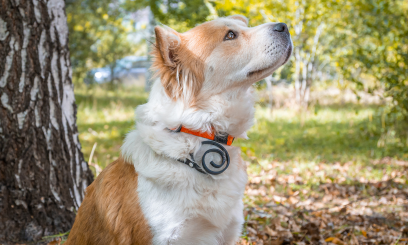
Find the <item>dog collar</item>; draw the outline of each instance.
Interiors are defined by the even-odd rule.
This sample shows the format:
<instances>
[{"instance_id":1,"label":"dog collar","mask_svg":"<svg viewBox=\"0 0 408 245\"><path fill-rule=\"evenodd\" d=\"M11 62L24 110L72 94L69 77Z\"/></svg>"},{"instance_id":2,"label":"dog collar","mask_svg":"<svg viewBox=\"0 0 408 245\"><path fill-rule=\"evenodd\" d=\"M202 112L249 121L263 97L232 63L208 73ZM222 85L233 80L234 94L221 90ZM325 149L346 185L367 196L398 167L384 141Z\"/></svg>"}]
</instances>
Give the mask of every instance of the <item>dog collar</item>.
<instances>
[{"instance_id":1,"label":"dog collar","mask_svg":"<svg viewBox=\"0 0 408 245\"><path fill-rule=\"evenodd\" d=\"M203 133L199 131L190 130L181 125L176 129L172 129L171 132L182 132L205 138L210 140L201 142L204 145L212 145L216 147L208 150L204 153L201 160L203 169L197 164L192 153L190 153L191 159L185 158L184 160L180 159L176 160L187 165L201 173L207 175L217 175L223 173L228 167L230 163L230 158L228 152L220 143L230 145L233 143L234 137L227 135L218 135L213 132L208 133L208 132ZM219 154L221 157L221 164L217 164L212 161L209 162L214 169L209 169L205 161L206 154Z\"/></svg>"},{"instance_id":2,"label":"dog collar","mask_svg":"<svg viewBox=\"0 0 408 245\"><path fill-rule=\"evenodd\" d=\"M174 132L181 132L193 135L211 140L219 143L228 145L229 146L232 144L235 138L235 137L232 136L227 134L225 136L224 134L220 135L215 133L214 130L210 132L202 132L189 129L184 127L185 126L180 125L178 128L174 129L171 130Z\"/></svg>"}]
</instances>

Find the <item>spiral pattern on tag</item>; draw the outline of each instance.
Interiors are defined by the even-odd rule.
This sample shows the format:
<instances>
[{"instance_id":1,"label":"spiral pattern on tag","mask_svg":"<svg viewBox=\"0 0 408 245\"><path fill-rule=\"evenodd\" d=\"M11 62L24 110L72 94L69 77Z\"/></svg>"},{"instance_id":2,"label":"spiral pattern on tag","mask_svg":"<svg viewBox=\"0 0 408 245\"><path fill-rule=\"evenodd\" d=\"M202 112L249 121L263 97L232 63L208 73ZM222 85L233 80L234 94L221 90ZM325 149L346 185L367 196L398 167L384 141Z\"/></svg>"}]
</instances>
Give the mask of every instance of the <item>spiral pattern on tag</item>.
<instances>
[{"instance_id":1,"label":"spiral pattern on tag","mask_svg":"<svg viewBox=\"0 0 408 245\"><path fill-rule=\"evenodd\" d=\"M217 175L223 173L228 167L230 163L230 158L228 153L226 149L220 144L214 141L206 141L202 142L203 146L205 144L216 146L218 149L210 149L205 152L202 157L202 165L205 171L209 174L213 175ZM221 160L222 158L221 164L217 164L212 161L210 162L211 166L217 169L222 169L217 171L209 169L207 165L206 166L205 158L208 153L213 153L221 155Z\"/></svg>"}]
</instances>

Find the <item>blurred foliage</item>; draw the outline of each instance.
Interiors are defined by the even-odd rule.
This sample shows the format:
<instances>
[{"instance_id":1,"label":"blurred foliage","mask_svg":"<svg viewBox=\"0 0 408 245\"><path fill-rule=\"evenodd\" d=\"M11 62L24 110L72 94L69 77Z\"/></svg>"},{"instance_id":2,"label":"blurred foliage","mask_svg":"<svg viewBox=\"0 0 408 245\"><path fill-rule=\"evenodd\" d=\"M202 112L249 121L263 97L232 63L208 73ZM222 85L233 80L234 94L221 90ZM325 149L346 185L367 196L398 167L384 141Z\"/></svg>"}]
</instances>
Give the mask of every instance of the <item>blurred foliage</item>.
<instances>
[{"instance_id":1,"label":"blurred foliage","mask_svg":"<svg viewBox=\"0 0 408 245\"><path fill-rule=\"evenodd\" d=\"M268 22L284 22L288 24L295 47L294 54L289 64L274 74L275 81L282 80L295 83L297 100L307 107L309 94L315 81L330 83L342 89L347 87L376 94L383 98L383 103L376 111L376 118L380 118L379 126L363 132L381 135L378 146L390 145L401 148L408 145L408 27L408 2L403 0L268 0L227 0L223 1L213 0L165 0L124 0L120 1L96 0L77 1L69 0L67 4L67 13L70 32L70 46L75 80L81 80L89 69L114 64L115 60L136 51L138 46L130 43L127 37L132 30L133 22L127 18L128 14L148 6L154 15L156 23L168 25L181 33L202 22L222 16L241 14L249 17L249 25L253 26Z\"/></svg>"},{"instance_id":2,"label":"blurred foliage","mask_svg":"<svg viewBox=\"0 0 408 245\"><path fill-rule=\"evenodd\" d=\"M382 118L381 129L382 136L378 144L379 148L388 145L396 149L408 144L408 25L408 1L396 0L385 1L375 0L359 0L357 5L351 1L345 1L345 5L341 10L341 17L343 21L343 27L338 22L339 30L341 27L344 31L338 35L339 44L344 47L342 50L338 49L338 68L344 77L356 83L359 89L365 89L369 92L378 94L384 98L384 105L377 112Z\"/></svg>"},{"instance_id":3,"label":"blurred foliage","mask_svg":"<svg viewBox=\"0 0 408 245\"><path fill-rule=\"evenodd\" d=\"M198 0L186 0L182 1L174 0L169 0L165 1L149 1L149 5L157 21L164 24L168 25L180 32L184 32L198 24L210 20L209 17L211 14L211 5L208 1Z\"/></svg>"},{"instance_id":4,"label":"blurred foliage","mask_svg":"<svg viewBox=\"0 0 408 245\"><path fill-rule=\"evenodd\" d=\"M108 66L113 70L116 64L116 60L135 53L140 47L129 39L129 34L134 32L134 24L132 20L128 18L128 14L144 6L144 5L135 1L125 0L127 1L111 0L87 0L83 1L75 0L68 0L66 3L66 8L69 31L69 41L71 58L73 70L73 79L76 85L80 85L86 76L88 71L93 68ZM129 2L132 2L132 8L129 8Z\"/></svg>"},{"instance_id":5,"label":"blurred foliage","mask_svg":"<svg viewBox=\"0 0 408 245\"><path fill-rule=\"evenodd\" d=\"M83 81L86 77L88 71L94 68L109 66L111 71L115 68L117 60L129 55L137 53L146 55L147 50L145 40L139 43L133 42L131 34L136 33L134 20L130 16L138 10L148 7L151 9L158 23L162 23L167 24L180 31L185 31L193 27L198 23L206 21L210 13L205 2L201 0L183 1L159 1L143 0L139 1L133 0L87 0L83 1L75 0L66 0L66 8L69 31L69 41L71 58L73 70L73 79L77 86L81 86Z\"/></svg>"}]
</instances>

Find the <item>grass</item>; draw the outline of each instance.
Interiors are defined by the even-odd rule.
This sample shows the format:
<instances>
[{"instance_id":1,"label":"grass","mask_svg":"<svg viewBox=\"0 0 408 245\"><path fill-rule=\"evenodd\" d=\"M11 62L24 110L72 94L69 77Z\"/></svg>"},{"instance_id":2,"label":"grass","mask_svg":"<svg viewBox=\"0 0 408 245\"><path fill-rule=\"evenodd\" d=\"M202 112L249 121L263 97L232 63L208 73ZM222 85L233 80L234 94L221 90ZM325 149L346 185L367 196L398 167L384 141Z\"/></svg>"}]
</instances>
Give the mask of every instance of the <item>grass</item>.
<instances>
[{"instance_id":1,"label":"grass","mask_svg":"<svg viewBox=\"0 0 408 245\"><path fill-rule=\"evenodd\" d=\"M316 112L309 112L302 114L292 110L284 109L276 110L271 113L268 109L258 106L256 118L257 122L248 134L250 140L240 140L239 143L244 151L249 155L255 155L261 158L268 158L283 161L291 160L304 161L331 162L346 162L351 160L362 162L369 162L373 159L383 158L389 154L393 157L403 158L408 156L399 151L389 152L389 149L379 148L377 146L379 136L373 133L368 132L367 130L376 126L372 119L375 108L372 106L363 107L354 105L346 105L342 107L334 106L329 106L321 108Z\"/></svg>"},{"instance_id":2,"label":"grass","mask_svg":"<svg viewBox=\"0 0 408 245\"><path fill-rule=\"evenodd\" d=\"M249 140L238 139L234 145L241 147L244 159L261 162L278 161L292 161L310 163L332 163L339 162L343 163L351 161L358 165L369 165L373 160L383 158L387 156L397 159L407 159L408 155L402 151L390 151L376 146L380 136L367 131L377 125L373 119L375 106L361 106L349 104L342 106L335 105L318 108L302 114L290 109L279 109L271 111L257 104L256 122L248 134ZM134 110L137 105L145 103L148 96L142 88L120 89L113 91L107 91L100 88L89 90L83 89L75 92L78 106L78 125L85 158L88 160L93 146L97 143L96 149L92 161L103 168L119 156L120 147L126 134L134 127Z\"/></svg>"},{"instance_id":3,"label":"grass","mask_svg":"<svg viewBox=\"0 0 408 245\"><path fill-rule=\"evenodd\" d=\"M138 104L146 103L148 94L141 88L121 89L114 91L108 91L101 88L95 88L91 90L83 89L75 92L76 99L78 107L77 119L78 129L80 133L79 136L85 158L88 162L93 146L97 143L93 157L92 162L97 164L102 168L106 167L109 163L115 160L119 157L120 147L126 134L134 127L135 121L134 110Z\"/></svg>"},{"instance_id":4,"label":"grass","mask_svg":"<svg viewBox=\"0 0 408 245\"><path fill-rule=\"evenodd\" d=\"M241 145L249 148L256 155L262 158L268 157L280 160L317 161L333 162L338 161L347 161L351 159L368 159L376 147L376 139L372 137L362 137L360 127L372 112L371 108L363 108L360 113L356 114L352 108L343 108L339 109L325 108L320 111L316 114L296 115L295 111L281 110L275 111L273 115L268 115L267 109L258 108L257 122L255 126L251 129L249 134L250 140L246 141L240 141Z\"/></svg>"}]
</instances>

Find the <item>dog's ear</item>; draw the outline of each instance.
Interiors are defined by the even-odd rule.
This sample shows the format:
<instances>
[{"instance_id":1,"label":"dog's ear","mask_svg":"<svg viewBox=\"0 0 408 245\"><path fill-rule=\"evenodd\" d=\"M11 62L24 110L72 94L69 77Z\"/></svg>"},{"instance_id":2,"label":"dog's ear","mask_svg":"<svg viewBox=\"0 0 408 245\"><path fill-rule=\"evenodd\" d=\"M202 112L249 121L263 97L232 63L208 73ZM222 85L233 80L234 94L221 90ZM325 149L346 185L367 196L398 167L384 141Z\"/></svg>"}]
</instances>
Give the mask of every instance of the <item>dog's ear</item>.
<instances>
[{"instance_id":1,"label":"dog's ear","mask_svg":"<svg viewBox=\"0 0 408 245\"><path fill-rule=\"evenodd\" d=\"M245 16L241 15L234 15L227 17L229 18L239 20L243 22L247 27L248 25L248 20Z\"/></svg>"},{"instance_id":2,"label":"dog's ear","mask_svg":"<svg viewBox=\"0 0 408 245\"><path fill-rule=\"evenodd\" d=\"M152 67L156 72L156 76L160 76L160 80L167 95L174 100L182 96L187 101L192 102L199 91L204 80L203 76L204 66L204 62L186 47L187 40L186 37L168 27L155 26L156 42L152 50L153 62Z\"/></svg>"},{"instance_id":3,"label":"dog's ear","mask_svg":"<svg viewBox=\"0 0 408 245\"><path fill-rule=\"evenodd\" d=\"M177 78L180 72L180 61L178 55L180 50L181 42L181 35L167 26L155 26L156 43L152 51L152 54L154 58L153 63L153 68L156 72L156 75L160 77L161 82L167 94L170 98L175 99L179 96L182 90L181 84L179 83Z\"/></svg>"},{"instance_id":4,"label":"dog's ear","mask_svg":"<svg viewBox=\"0 0 408 245\"><path fill-rule=\"evenodd\" d=\"M178 33L175 31L168 27L164 27L156 26L155 28L156 42L156 46L159 51L162 58L166 66L173 67L177 66L176 65L176 53L175 55L176 50L180 45L181 41Z\"/></svg>"}]
</instances>

